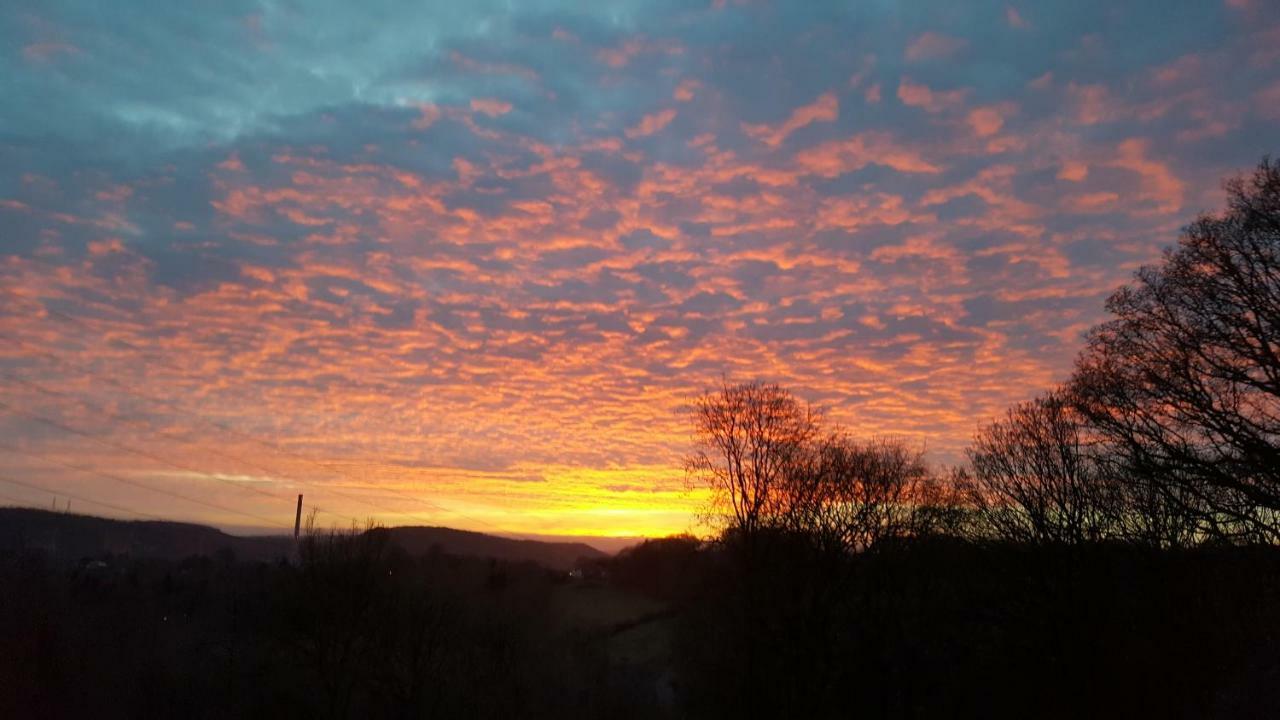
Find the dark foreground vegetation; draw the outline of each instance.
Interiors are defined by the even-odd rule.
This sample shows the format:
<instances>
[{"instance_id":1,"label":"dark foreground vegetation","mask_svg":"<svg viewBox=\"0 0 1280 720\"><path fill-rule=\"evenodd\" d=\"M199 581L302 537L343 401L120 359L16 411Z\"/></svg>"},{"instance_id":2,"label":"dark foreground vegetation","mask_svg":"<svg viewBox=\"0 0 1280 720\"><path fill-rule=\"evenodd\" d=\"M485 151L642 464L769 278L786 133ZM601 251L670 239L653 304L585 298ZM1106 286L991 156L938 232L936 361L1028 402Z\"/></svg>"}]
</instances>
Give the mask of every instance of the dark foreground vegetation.
<instances>
[{"instance_id":1,"label":"dark foreground vegetation","mask_svg":"<svg viewBox=\"0 0 1280 720\"><path fill-rule=\"evenodd\" d=\"M1172 550L1120 544L1045 545L989 544L940 537L886 544L855 555L831 555L796 537L731 535L710 544L687 537L651 541L611 559L587 563L587 581L536 566L432 553L413 556L387 542L387 532L375 531L308 537L294 561L238 560L229 551L179 560L110 556L75 562L55 559L44 550L7 551L0 560L0 716L17 718L258 717L609 717L1119 717L1222 718L1275 717L1280 701L1280 555L1272 547L1212 547Z\"/></svg>"},{"instance_id":2,"label":"dark foreground vegetation","mask_svg":"<svg viewBox=\"0 0 1280 720\"><path fill-rule=\"evenodd\" d=\"M687 462L690 482L710 490L713 539L672 538L647 542L610 559L587 559L573 576L536 565L405 551L386 530L309 534L287 561L236 560L230 552L181 560L129 556L68 563L37 548L11 548L0 560L0 714L17 717L1045 717L1280 718L1280 325L1280 167L1264 160L1252 177L1229 183L1227 212L1198 219L1157 267L1145 269L1108 303L1115 318L1093 330L1070 381L979 429L963 466L939 472L901 440L857 440L783 388L759 383L727 384L696 402L693 420L697 448Z\"/></svg>"},{"instance_id":3,"label":"dark foreground vegetation","mask_svg":"<svg viewBox=\"0 0 1280 720\"><path fill-rule=\"evenodd\" d=\"M610 673L601 632L579 619L560 597L568 582L567 573L534 564L452 555L434 551L413 555L392 541L390 530L309 533L291 556L270 560L240 560L230 548L181 560L106 554L74 561L60 558L45 548L5 550L0 562L0 717L558 717L591 716L644 717L652 682L634 699L632 685L644 679L637 669L624 677Z\"/></svg>"}]
</instances>

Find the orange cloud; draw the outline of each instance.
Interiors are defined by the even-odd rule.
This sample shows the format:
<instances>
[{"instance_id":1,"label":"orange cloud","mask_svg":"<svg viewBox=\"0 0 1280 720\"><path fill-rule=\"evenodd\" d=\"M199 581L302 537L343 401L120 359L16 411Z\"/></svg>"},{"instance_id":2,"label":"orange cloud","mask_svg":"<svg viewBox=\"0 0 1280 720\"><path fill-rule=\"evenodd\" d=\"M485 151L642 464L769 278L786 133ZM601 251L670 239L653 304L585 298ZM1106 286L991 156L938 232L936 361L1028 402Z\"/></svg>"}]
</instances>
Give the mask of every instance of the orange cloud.
<instances>
[{"instance_id":1,"label":"orange cloud","mask_svg":"<svg viewBox=\"0 0 1280 720\"><path fill-rule=\"evenodd\" d=\"M412 127L417 130L424 130L430 128L442 115L441 110L434 104L425 103L418 106L419 116L412 121ZM472 100L472 110L480 110L476 105L477 100ZM510 107L508 104L507 108L509 111Z\"/></svg>"},{"instance_id":2,"label":"orange cloud","mask_svg":"<svg viewBox=\"0 0 1280 720\"><path fill-rule=\"evenodd\" d=\"M899 84L897 95L900 101L909 106L922 108L929 113L937 113L950 109L956 108L962 105L968 90L961 89L949 91L935 91L922 84L917 84L904 77Z\"/></svg>"},{"instance_id":3,"label":"orange cloud","mask_svg":"<svg viewBox=\"0 0 1280 720\"><path fill-rule=\"evenodd\" d=\"M814 122L831 122L837 119L839 110L839 103L834 93L827 92L820 96L813 103L794 109L788 119L778 126L741 124L741 128L747 135L776 148L793 132Z\"/></svg>"},{"instance_id":4,"label":"orange cloud","mask_svg":"<svg viewBox=\"0 0 1280 720\"><path fill-rule=\"evenodd\" d=\"M980 137L987 137L996 133L1003 127L1004 120L999 108L988 106L971 110L966 119L976 135Z\"/></svg>"},{"instance_id":5,"label":"orange cloud","mask_svg":"<svg viewBox=\"0 0 1280 720\"><path fill-rule=\"evenodd\" d=\"M1079 183L1088 177L1088 167L1085 163L1077 161L1068 160L1063 162L1057 174L1057 178Z\"/></svg>"},{"instance_id":6,"label":"orange cloud","mask_svg":"<svg viewBox=\"0 0 1280 720\"><path fill-rule=\"evenodd\" d=\"M685 79L679 83L673 93L673 98L681 102L687 102L693 100L696 92L702 86L697 80L689 79Z\"/></svg>"},{"instance_id":7,"label":"orange cloud","mask_svg":"<svg viewBox=\"0 0 1280 720\"><path fill-rule=\"evenodd\" d=\"M1185 190L1182 182L1166 164L1149 158L1150 144L1148 140L1139 138L1131 138L1120 143L1117 147L1116 157L1109 163L1114 167L1124 169L1137 174L1140 178L1143 198L1153 203L1157 212L1176 212L1181 208Z\"/></svg>"},{"instance_id":8,"label":"orange cloud","mask_svg":"<svg viewBox=\"0 0 1280 720\"><path fill-rule=\"evenodd\" d=\"M677 113L676 109L666 109L655 113L645 115L638 124L625 130L625 135L630 138L650 136L662 130L676 117Z\"/></svg>"},{"instance_id":9,"label":"orange cloud","mask_svg":"<svg viewBox=\"0 0 1280 720\"><path fill-rule=\"evenodd\" d=\"M796 156L796 163L804 171L827 177L832 177L859 169L871 164L883 165L905 173L939 173L942 167L926 160L916 151L900 145L889 135L882 133L862 133L841 141L831 141L803 151Z\"/></svg>"}]
</instances>

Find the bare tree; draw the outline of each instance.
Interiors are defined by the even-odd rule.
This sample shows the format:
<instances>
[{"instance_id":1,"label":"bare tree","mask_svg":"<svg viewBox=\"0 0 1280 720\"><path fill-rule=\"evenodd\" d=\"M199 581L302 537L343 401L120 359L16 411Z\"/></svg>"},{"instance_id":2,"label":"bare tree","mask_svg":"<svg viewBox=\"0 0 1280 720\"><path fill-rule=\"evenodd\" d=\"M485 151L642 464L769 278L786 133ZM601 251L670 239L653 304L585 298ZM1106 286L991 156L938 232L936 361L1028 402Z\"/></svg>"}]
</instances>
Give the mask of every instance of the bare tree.
<instances>
[{"instance_id":1,"label":"bare tree","mask_svg":"<svg viewBox=\"0 0 1280 720\"><path fill-rule=\"evenodd\" d=\"M1060 390L1012 407L1003 418L980 429L967 453L972 473L965 476L971 500L987 530L997 537L1021 541L1075 543L1102 539L1114 534L1120 498L1115 486L1089 446L1082 420Z\"/></svg>"},{"instance_id":2,"label":"bare tree","mask_svg":"<svg viewBox=\"0 0 1280 720\"><path fill-rule=\"evenodd\" d=\"M1228 208L1221 216L1203 215L1186 229L1177 247L1166 252L1160 265L1139 270L1134 284L1112 295L1107 308L1117 317L1093 330L1073 381L1081 412L1125 455L1126 470L1150 484L1162 502L1172 502L1201 519L1201 531L1228 539L1280 538L1280 318L1280 165L1265 158L1251 177L1227 182Z\"/></svg>"},{"instance_id":3,"label":"bare tree","mask_svg":"<svg viewBox=\"0 0 1280 720\"><path fill-rule=\"evenodd\" d=\"M929 473L921 452L911 449L899 442L884 440L860 443L841 433L835 433L814 442L793 466L786 483L781 518L788 529L808 534L823 548L854 552L864 550L887 538L903 537L916 531L916 509L929 479Z\"/></svg>"},{"instance_id":4,"label":"bare tree","mask_svg":"<svg viewBox=\"0 0 1280 720\"><path fill-rule=\"evenodd\" d=\"M711 490L711 514L736 532L750 534L769 529L804 537L821 548L845 553L863 550L886 538L910 535L924 530L925 515L917 512L923 500L939 500L921 452L893 440L858 442L840 430L824 430L818 413L775 384L749 383L723 386L697 400L693 420L698 449L686 462L690 480Z\"/></svg>"},{"instance_id":5,"label":"bare tree","mask_svg":"<svg viewBox=\"0 0 1280 720\"><path fill-rule=\"evenodd\" d=\"M724 382L719 390L702 396L695 402L693 420L696 450L685 461L690 482L708 487L712 495L711 514L740 532L751 534L763 528L778 514L788 471L820 431L817 413L778 385L754 382L732 385Z\"/></svg>"}]
</instances>

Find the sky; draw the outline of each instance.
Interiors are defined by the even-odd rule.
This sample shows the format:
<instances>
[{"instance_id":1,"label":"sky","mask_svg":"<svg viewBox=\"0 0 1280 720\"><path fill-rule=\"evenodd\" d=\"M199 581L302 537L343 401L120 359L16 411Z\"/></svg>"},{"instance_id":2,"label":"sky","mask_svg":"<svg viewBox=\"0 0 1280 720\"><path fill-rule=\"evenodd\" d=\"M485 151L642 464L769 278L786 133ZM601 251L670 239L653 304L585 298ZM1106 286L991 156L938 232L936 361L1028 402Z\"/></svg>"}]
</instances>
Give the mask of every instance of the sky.
<instances>
[{"instance_id":1,"label":"sky","mask_svg":"<svg viewBox=\"0 0 1280 720\"><path fill-rule=\"evenodd\" d=\"M938 468L958 461L978 424L1067 378L1086 329L1105 318L1105 297L1175 240L1182 224L1222 204L1221 182L1280 149L1280 5L1266 0L995 2L387 2L8 0L0 10L0 502L117 516L181 518L233 528L291 528L297 492L320 523L432 524L531 535L636 536L696 530L703 494L686 486L690 401L724 379L781 382L857 436L894 436L922 449Z\"/></svg>"}]
</instances>

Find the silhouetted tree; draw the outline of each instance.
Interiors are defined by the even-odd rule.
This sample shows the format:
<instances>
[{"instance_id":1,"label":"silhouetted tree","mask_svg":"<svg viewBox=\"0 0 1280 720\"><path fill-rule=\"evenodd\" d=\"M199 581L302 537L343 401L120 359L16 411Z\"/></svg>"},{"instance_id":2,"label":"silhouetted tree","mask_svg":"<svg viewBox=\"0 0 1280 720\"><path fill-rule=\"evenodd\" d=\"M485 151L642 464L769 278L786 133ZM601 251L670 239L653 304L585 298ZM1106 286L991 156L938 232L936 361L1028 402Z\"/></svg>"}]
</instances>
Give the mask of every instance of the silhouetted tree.
<instances>
[{"instance_id":1,"label":"silhouetted tree","mask_svg":"<svg viewBox=\"0 0 1280 720\"><path fill-rule=\"evenodd\" d=\"M1166 252L1161 264L1138 271L1134 284L1117 291L1107 303L1115 318L1092 331L1072 382L1082 412L1123 455L1126 471L1158 495L1160 501L1199 517L1201 533L1226 539L1279 538L1280 501L1280 165L1264 159L1252 176L1227 182L1228 206L1222 215L1204 215L1187 227L1177 246Z\"/></svg>"},{"instance_id":2,"label":"silhouetted tree","mask_svg":"<svg viewBox=\"0 0 1280 720\"><path fill-rule=\"evenodd\" d=\"M610 582L626 589L640 592L655 598L671 601L681 600L688 590L697 567L697 563L703 544L701 540L690 535L676 535L668 537L648 539L621 551L617 555L601 562L608 568Z\"/></svg>"},{"instance_id":3,"label":"silhouetted tree","mask_svg":"<svg viewBox=\"0 0 1280 720\"><path fill-rule=\"evenodd\" d=\"M1027 542L1081 543L1113 536L1117 529L1117 514L1123 512L1120 492L1087 439L1087 430L1069 398L1059 390L1010 408L1005 417L980 428L967 452L971 473L961 476L984 529L999 538Z\"/></svg>"},{"instance_id":4,"label":"silhouetted tree","mask_svg":"<svg viewBox=\"0 0 1280 720\"><path fill-rule=\"evenodd\" d=\"M690 482L711 489L713 519L728 523L739 533L750 535L765 527L778 512L789 470L819 432L818 414L778 385L753 382L733 385L724 383L718 391L704 395L695 402L693 416L695 451L685 460Z\"/></svg>"},{"instance_id":5,"label":"silhouetted tree","mask_svg":"<svg viewBox=\"0 0 1280 720\"><path fill-rule=\"evenodd\" d=\"M793 462L783 487L779 521L786 529L812 537L821 548L853 552L865 550L883 539L910 535L916 530L915 511L929 481L929 472L920 451L910 449L901 443L887 440L859 443L840 432L812 441L806 452L798 454Z\"/></svg>"}]
</instances>

